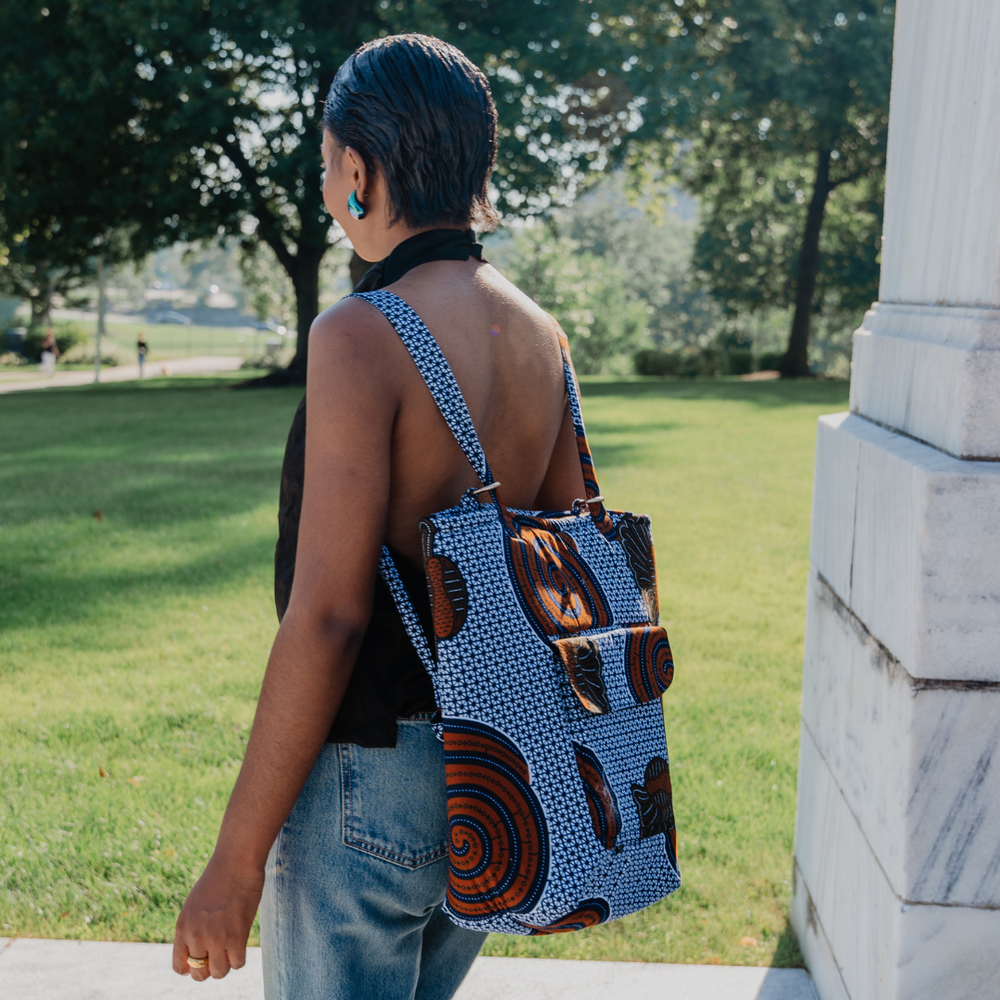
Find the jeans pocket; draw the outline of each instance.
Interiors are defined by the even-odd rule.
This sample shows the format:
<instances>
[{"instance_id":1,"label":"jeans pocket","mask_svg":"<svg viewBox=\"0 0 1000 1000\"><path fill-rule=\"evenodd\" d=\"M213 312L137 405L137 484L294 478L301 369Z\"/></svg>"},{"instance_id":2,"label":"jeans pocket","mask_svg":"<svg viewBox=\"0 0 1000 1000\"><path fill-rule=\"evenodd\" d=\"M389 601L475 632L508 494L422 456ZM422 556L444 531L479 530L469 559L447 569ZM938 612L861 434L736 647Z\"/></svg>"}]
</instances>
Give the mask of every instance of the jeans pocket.
<instances>
[{"instance_id":1,"label":"jeans pocket","mask_svg":"<svg viewBox=\"0 0 1000 1000\"><path fill-rule=\"evenodd\" d=\"M430 722L401 719L397 724L397 746L393 748L365 748L350 744L340 744L340 754L343 806L343 843L349 847L406 868L415 869L442 859L447 856L447 810L443 746L435 737Z\"/></svg>"}]
</instances>

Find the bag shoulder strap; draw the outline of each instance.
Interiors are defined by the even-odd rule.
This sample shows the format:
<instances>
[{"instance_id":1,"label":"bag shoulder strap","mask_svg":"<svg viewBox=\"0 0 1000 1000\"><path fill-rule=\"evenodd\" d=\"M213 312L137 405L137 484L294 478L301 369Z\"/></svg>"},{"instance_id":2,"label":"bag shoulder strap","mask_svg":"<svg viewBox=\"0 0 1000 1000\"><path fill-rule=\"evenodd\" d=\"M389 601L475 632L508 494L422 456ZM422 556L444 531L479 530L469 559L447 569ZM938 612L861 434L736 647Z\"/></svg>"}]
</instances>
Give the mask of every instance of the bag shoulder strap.
<instances>
[{"instance_id":1,"label":"bag shoulder strap","mask_svg":"<svg viewBox=\"0 0 1000 1000\"><path fill-rule=\"evenodd\" d=\"M484 485L492 484L493 478L462 392L443 352L419 315L401 298L385 290L353 293L374 306L389 320L407 349L438 408L466 457ZM437 669L433 654L388 548L383 546L379 567L380 573L389 588L412 643L425 667L432 676ZM570 360L568 340L560 331L560 341L567 394L585 486L587 499L597 498L600 494L583 422L578 389ZM591 514L602 530L612 527L601 502L591 507ZM499 507L499 501L494 491L493 500Z\"/></svg>"},{"instance_id":2,"label":"bag shoulder strap","mask_svg":"<svg viewBox=\"0 0 1000 1000\"><path fill-rule=\"evenodd\" d=\"M369 292L355 293L353 297L362 298L380 311L391 323L408 351L442 415L483 485L493 483L492 475L459 385L440 347L420 317L406 302L391 292L377 290Z\"/></svg>"},{"instance_id":3,"label":"bag shoulder strap","mask_svg":"<svg viewBox=\"0 0 1000 1000\"><path fill-rule=\"evenodd\" d=\"M461 390L445 357L435 339L417 313L401 298L383 289L353 294L370 303L388 319L408 351L445 421L483 485L493 483L492 475ZM388 548L384 545L380 557L379 572L389 589L408 635L425 669L433 676L437 668L432 650Z\"/></svg>"},{"instance_id":4,"label":"bag shoulder strap","mask_svg":"<svg viewBox=\"0 0 1000 1000\"><path fill-rule=\"evenodd\" d=\"M484 486L493 481L492 475L461 390L440 347L418 314L403 300L391 292L378 290L353 294L376 307L391 323L408 351L441 413L467 458ZM578 388L571 363L568 340L561 330L559 338L563 362L565 383L588 500L601 495L583 421Z\"/></svg>"},{"instance_id":5,"label":"bag shoulder strap","mask_svg":"<svg viewBox=\"0 0 1000 1000\"><path fill-rule=\"evenodd\" d=\"M408 593L396 567L388 547L384 545L380 556L379 571L391 594L407 634L426 670L432 677L436 670L435 659L426 635Z\"/></svg>"},{"instance_id":6,"label":"bag shoulder strap","mask_svg":"<svg viewBox=\"0 0 1000 1000\"><path fill-rule=\"evenodd\" d=\"M601 496L592 457L584 426L578 388L570 357L568 338L560 329L559 340L562 354L567 394L574 427L578 453L585 485L586 499L591 500ZM604 516L604 505L593 505L591 511L596 521L601 522Z\"/></svg>"}]
</instances>

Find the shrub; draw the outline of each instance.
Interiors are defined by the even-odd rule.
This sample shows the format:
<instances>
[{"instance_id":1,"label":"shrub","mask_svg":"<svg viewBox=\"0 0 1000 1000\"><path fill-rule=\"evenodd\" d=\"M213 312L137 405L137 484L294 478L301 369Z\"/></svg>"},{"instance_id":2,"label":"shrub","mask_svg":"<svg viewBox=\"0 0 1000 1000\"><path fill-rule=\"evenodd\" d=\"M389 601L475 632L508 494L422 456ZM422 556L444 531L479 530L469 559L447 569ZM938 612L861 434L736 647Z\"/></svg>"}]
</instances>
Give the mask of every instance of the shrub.
<instances>
[{"instance_id":1,"label":"shrub","mask_svg":"<svg viewBox=\"0 0 1000 1000\"><path fill-rule=\"evenodd\" d=\"M85 342L75 344L60 355L60 361L71 364L83 364L94 365L94 344ZM101 353L101 362L104 366L113 367L128 363L132 359L120 346L107 339L102 338Z\"/></svg>"},{"instance_id":2,"label":"shrub","mask_svg":"<svg viewBox=\"0 0 1000 1000\"><path fill-rule=\"evenodd\" d=\"M681 358L678 352L663 351L652 349L638 351L634 357L635 373L642 376L678 376L681 365Z\"/></svg>"},{"instance_id":3,"label":"shrub","mask_svg":"<svg viewBox=\"0 0 1000 1000\"><path fill-rule=\"evenodd\" d=\"M777 370L780 366L782 360L785 352L777 351L772 352L765 352L758 356L757 363L758 369L763 371L768 370Z\"/></svg>"},{"instance_id":4,"label":"shrub","mask_svg":"<svg viewBox=\"0 0 1000 1000\"><path fill-rule=\"evenodd\" d=\"M753 369L753 357L749 348L740 347L730 348L712 346L678 351L644 350L636 353L634 360L636 374L647 376L668 376L690 378L749 374Z\"/></svg>"},{"instance_id":5,"label":"shrub","mask_svg":"<svg viewBox=\"0 0 1000 1000\"><path fill-rule=\"evenodd\" d=\"M0 367L18 367L29 364L28 359L17 353L9 351L0 353Z\"/></svg>"},{"instance_id":6,"label":"shrub","mask_svg":"<svg viewBox=\"0 0 1000 1000\"><path fill-rule=\"evenodd\" d=\"M725 355L727 374L736 376L748 374L753 371L753 358L752 351L748 348L732 348Z\"/></svg>"},{"instance_id":7,"label":"shrub","mask_svg":"<svg viewBox=\"0 0 1000 1000\"><path fill-rule=\"evenodd\" d=\"M258 357L249 357L242 362L240 369L250 369L277 370L283 366L277 353L267 353Z\"/></svg>"}]
</instances>

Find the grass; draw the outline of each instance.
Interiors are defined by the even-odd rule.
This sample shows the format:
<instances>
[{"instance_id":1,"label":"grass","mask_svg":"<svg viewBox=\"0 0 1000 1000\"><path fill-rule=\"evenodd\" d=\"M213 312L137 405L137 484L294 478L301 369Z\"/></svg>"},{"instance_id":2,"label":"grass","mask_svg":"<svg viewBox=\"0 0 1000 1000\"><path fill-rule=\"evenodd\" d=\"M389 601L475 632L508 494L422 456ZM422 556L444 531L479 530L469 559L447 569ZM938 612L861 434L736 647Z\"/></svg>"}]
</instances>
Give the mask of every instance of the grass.
<instances>
[{"instance_id":1,"label":"grass","mask_svg":"<svg viewBox=\"0 0 1000 1000\"><path fill-rule=\"evenodd\" d=\"M259 331L244 327L220 327L173 324L158 324L115 320L107 323L107 337L130 356L135 353L138 334L144 332L150 349L149 364L175 357L211 355L260 356L264 354L266 341L277 337L269 331Z\"/></svg>"},{"instance_id":2,"label":"grass","mask_svg":"<svg viewBox=\"0 0 1000 1000\"><path fill-rule=\"evenodd\" d=\"M209 852L244 746L262 670L275 627L270 578L279 465L298 390L231 393L225 380L177 379L0 396L0 620L0 935L169 941L176 911ZM665 701L684 885L673 897L630 918L583 933L537 938L491 937L486 954L651 961L794 965L802 962L788 925L798 732L799 688L815 417L846 406L846 384L589 380L584 383L585 409L603 491L615 506L653 514L663 614L670 630L678 669Z\"/></svg>"}]
</instances>

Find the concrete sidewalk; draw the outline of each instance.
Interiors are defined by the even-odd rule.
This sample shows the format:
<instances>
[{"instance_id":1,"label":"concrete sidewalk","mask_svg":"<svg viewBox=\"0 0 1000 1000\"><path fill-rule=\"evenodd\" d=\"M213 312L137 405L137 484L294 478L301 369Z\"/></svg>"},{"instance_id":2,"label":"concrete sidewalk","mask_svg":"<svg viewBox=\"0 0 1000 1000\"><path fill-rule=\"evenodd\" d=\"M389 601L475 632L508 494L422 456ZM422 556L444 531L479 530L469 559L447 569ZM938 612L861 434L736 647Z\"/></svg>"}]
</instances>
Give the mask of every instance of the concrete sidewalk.
<instances>
[{"instance_id":1,"label":"concrete sidewalk","mask_svg":"<svg viewBox=\"0 0 1000 1000\"><path fill-rule=\"evenodd\" d=\"M199 375L229 372L239 369L243 359L233 356L200 356L153 361L146 363L146 379L163 377L165 370L167 375ZM85 385L94 383L94 370L57 371L55 375L48 377L25 376L18 369L0 374L0 394L28 390ZM139 365L125 365L101 369L100 383L109 383L139 379Z\"/></svg>"},{"instance_id":2,"label":"concrete sidewalk","mask_svg":"<svg viewBox=\"0 0 1000 1000\"><path fill-rule=\"evenodd\" d=\"M808 974L801 970L506 958L478 958L455 1000L817 1000ZM26 939L0 939L0 996L5 1000L191 1000L263 1000L260 948L249 949L247 966L222 980L197 983L171 972L171 945Z\"/></svg>"}]
</instances>

